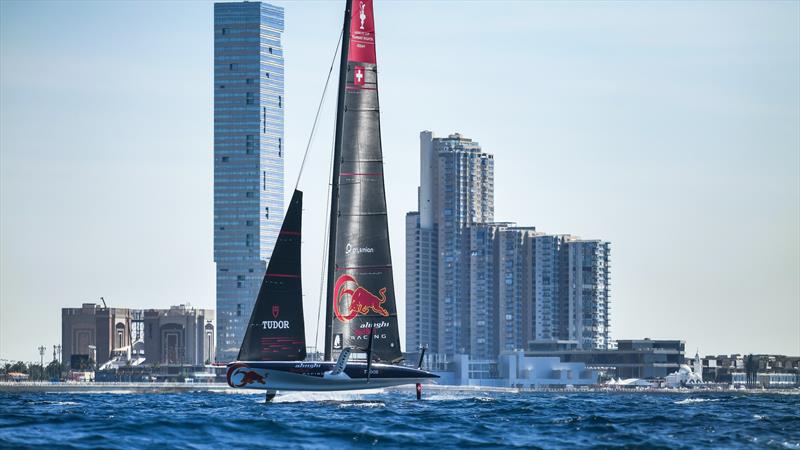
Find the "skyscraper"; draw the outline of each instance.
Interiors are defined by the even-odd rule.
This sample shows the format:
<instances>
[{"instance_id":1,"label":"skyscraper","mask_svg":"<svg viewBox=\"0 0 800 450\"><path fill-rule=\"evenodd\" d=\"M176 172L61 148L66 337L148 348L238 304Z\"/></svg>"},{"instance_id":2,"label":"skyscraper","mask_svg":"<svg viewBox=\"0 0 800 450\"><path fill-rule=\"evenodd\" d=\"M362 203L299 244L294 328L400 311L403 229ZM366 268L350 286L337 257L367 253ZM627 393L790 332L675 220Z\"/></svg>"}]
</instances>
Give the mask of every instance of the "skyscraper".
<instances>
[{"instance_id":1,"label":"skyscraper","mask_svg":"<svg viewBox=\"0 0 800 450\"><path fill-rule=\"evenodd\" d=\"M498 288L498 343L499 351L509 351L527 348L527 343L530 338L530 311L533 307L533 274L530 255L531 238L536 235L535 227L503 227L498 232L498 262L497 266Z\"/></svg>"},{"instance_id":2,"label":"skyscraper","mask_svg":"<svg viewBox=\"0 0 800 450\"><path fill-rule=\"evenodd\" d=\"M436 272L425 272L426 280L419 280L436 289L427 293L407 284L407 304L419 305L421 311L435 311L432 315L438 318L436 326L436 343L417 342L421 325L410 318L407 323L409 349L414 343L427 344L436 352L450 354L470 352L470 225L477 223L492 222L494 214L494 163L492 155L482 152L479 144L458 134L451 135L446 138L434 138L432 132L424 131L420 135L421 175L418 219L407 218L407 227L417 227L418 231L411 232L407 229L407 235L419 235L419 246L407 241L407 255L430 267L435 267ZM428 248L435 244L436 253L425 250L423 244ZM437 262L421 260L435 257ZM430 279L436 277L435 283Z\"/></svg>"},{"instance_id":3,"label":"skyscraper","mask_svg":"<svg viewBox=\"0 0 800 450\"><path fill-rule=\"evenodd\" d=\"M568 336L569 310L568 305L568 273L569 263L566 242L572 238L568 235L547 235L544 234L530 237L530 253L533 295L533 302L529 318L530 323L529 340L544 341L567 340Z\"/></svg>"},{"instance_id":4,"label":"skyscraper","mask_svg":"<svg viewBox=\"0 0 800 450\"><path fill-rule=\"evenodd\" d=\"M217 361L229 361L235 358L279 230L284 212L283 152L284 65L281 39L284 28L284 16L282 8L259 2L217 3L214 8L214 260L216 264L217 346Z\"/></svg>"},{"instance_id":5,"label":"skyscraper","mask_svg":"<svg viewBox=\"0 0 800 450\"><path fill-rule=\"evenodd\" d=\"M469 259L470 289L469 293L470 311L470 355L477 359L494 359L498 352L498 338L497 334L498 324L498 278L497 274L499 261L498 240L498 231L506 224L484 223L470 226L470 254Z\"/></svg>"},{"instance_id":6,"label":"skyscraper","mask_svg":"<svg viewBox=\"0 0 800 450\"><path fill-rule=\"evenodd\" d=\"M420 226L420 212L411 212L406 215L406 347L411 353L422 346L427 346L429 351L433 353L438 353L438 288L438 256L437 235L435 227L425 229Z\"/></svg>"},{"instance_id":7,"label":"skyscraper","mask_svg":"<svg viewBox=\"0 0 800 450\"><path fill-rule=\"evenodd\" d=\"M579 347L583 349L607 349L609 342L609 305L608 301L609 287L609 261L610 243L598 240L572 240L567 242L569 263L568 302L569 314L568 335L570 340L577 341Z\"/></svg>"}]
</instances>

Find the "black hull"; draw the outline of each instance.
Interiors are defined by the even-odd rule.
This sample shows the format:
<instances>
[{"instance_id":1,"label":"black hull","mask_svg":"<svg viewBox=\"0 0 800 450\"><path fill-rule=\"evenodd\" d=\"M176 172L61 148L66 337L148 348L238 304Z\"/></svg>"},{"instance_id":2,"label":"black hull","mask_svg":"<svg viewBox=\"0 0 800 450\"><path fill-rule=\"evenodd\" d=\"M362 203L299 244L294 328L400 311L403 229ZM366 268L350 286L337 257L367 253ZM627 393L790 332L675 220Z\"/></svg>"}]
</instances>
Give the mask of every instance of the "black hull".
<instances>
[{"instance_id":1,"label":"black hull","mask_svg":"<svg viewBox=\"0 0 800 450\"><path fill-rule=\"evenodd\" d=\"M429 372L409 367L374 363L370 366L371 376L367 378L367 362L358 362L348 363L344 371L337 375L330 375L336 362L303 362L281 361L275 362L249 361L232 363L228 366L227 381L230 386L236 388L249 389L293 391L333 391L367 389L430 382L440 377Z\"/></svg>"}]
</instances>

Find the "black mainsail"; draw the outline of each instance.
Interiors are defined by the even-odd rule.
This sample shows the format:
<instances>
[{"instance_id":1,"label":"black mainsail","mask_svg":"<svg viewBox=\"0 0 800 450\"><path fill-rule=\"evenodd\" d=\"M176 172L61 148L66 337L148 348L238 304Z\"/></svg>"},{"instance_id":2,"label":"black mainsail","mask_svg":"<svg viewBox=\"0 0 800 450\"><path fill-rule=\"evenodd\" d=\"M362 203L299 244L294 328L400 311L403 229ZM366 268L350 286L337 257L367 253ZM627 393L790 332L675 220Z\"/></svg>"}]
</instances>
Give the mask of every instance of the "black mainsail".
<instances>
[{"instance_id":1,"label":"black mainsail","mask_svg":"<svg viewBox=\"0 0 800 450\"><path fill-rule=\"evenodd\" d=\"M304 360L306 356L304 320L302 298L301 271L301 234L302 212L302 191L295 190L285 217L247 327L237 360L242 361L291 361Z\"/></svg>"},{"instance_id":2,"label":"black mainsail","mask_svg":"<svg viewBox=\"0 0 800 450\"><path fill-rule=\"evenodd\" d=\"M332 360L346 347L362 350L367 349L371 331L374 327L372 355L375 361L395 363L402 359L399 336L388 229L380 129L373 9L372 0L347 0L340 70L329 237L325 359Z\"/></svg>"}]
</instances>

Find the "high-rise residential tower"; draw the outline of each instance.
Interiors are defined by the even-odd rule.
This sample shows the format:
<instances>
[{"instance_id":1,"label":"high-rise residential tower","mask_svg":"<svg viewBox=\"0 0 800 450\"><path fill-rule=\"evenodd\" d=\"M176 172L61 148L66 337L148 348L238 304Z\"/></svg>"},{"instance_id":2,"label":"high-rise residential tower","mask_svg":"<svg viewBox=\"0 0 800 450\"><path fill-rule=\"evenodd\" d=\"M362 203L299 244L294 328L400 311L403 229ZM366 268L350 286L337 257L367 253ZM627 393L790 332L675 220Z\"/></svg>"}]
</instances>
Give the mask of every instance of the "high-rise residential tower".
<instances>
[{"instance_id":1,"label":"high-rise residential tower","mask_svg":"<svg viewBox=\"0 0 800 450\"><path fill-rule=\"evenodd\" d=\"M583 349L608 349L609 341L609 262L610 243L599 240L576 240L567 241L569 265L568 282L568 338L577 342L579 347Z\"/></svg>"},{"instance_id":2,"label":"high-rise residential tower","mask_svg":"<svg viewBox=\"0 0 800 450\"><path fill-rule=\"evenodd\" d=\"M534 227L510 227L502 227L498 233L498 262L497 266L498 288L498 343L499 351L523 350L527 348L527 343L530 338L530 319L533 306L533 273L530 254L531 240L537 234Z\"/></svg>"},{"instance_id":3,"label":"high-rise residential tower","mask_svg":"<svg viewBox=\"0 0 800 450\"><path fill-rule=\"evenodd\" d=\"M544 341L568 340L569 309L568 304L568 275L569 263L566 242L573 238L568 235L550 235L542 234L530 237L530 255L532 282L532 307L528 318L530 326L528 332L529 340Z\"/></svg>"},{"instance_id":4,"label":"high-rise residential tower","mask_svg":"<svg viewBox=\"0 0 800 450\"><path fill-rule=\"evenodd\" d=\"M438 319L434 327L426 327L413 320L410 313L407 324L408 348L414 348L414 344L428 344L434 352L450 354L470 352L470 225L478 223L492 222L494 214L494 163L492 155L483 153L479 144L458 134L454 134L444 138L434 138L430 131L420 133L421 179L419 191L419 215L407 217L407 227L418 227L413 230L407 228L407 235L419 236L419 241L407 242L407 256L437 270L423 273L425 280L413 278L407 279L407 304L422 311L435 311L419 321L429 321L431 316ZM424 328L436 330L436 342L419 342L419 330ZM431 287L427 294L421 289L424 284ZM433 244L436 252L427 251ZM423 260L435 257L436 262ZM412 284L419 282L421 287Z\"/></svg>"},{"instance_id":5,"label":"high-rise residential tower","mask_svg":"<svg viewBox=\"0 0 800 450\"><path fill-rule=\"evenodd\" d=\"M406 216L406 347L410 353L425 345L431 353L438 353L438 304L436 300L438 295L438 256L437 235L435 227L431 228L422 228L420 222L420 212L410 212Z\"/></svg>"},{"instance_id":6,"label":"high-rise residential tower","mask_svg":"<svg viewBox=\"0 0 800 450\"><path fill-rule=\"evenodd\" d=\"M498 352L498 338L497 334L498 324L498 278L497 274L499 261L498 236L499 230L508 224L486 223L471 225L470 230L470 255L469 259L470 279L469 299L470 303L470 356L477 359L495 359Z\"/></svg>"},{"instance_id":7,"label":"high-rise residential tower","mask_svg":"<svg viewBox=\"0 0 800 450\"><path fill-rule=\"evenodd\" d=\"M284 28L284 14L282 8L259 2L215 3L214 8L214 260L216 264L217 361L232 361L236 356L275 241L279 232L284 212L283 196L284 192L283 160L284 154L284 63L281 39Z\"/></svg>"}]
</instances>

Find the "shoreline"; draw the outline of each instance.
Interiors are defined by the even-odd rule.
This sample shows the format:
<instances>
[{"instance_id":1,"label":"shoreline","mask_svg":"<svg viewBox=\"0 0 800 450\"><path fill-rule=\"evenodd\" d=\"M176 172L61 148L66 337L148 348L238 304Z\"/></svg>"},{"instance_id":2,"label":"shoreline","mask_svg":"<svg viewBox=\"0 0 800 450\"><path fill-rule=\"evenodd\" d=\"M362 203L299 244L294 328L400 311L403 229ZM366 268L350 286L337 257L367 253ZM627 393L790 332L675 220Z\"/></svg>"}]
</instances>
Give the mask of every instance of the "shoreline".
<instances>
[{"instance_id":1,"label":"shoreline","mask_svg":"<svg viewBox=\"0 0 800 450\"><path fill-rule=\"evenodd\" d=\"M0 382L0 393L74 393L149 394L207 392L246 395L264 395L262 390L232 388L222 383L182 383L170 382L156 383L98 382ZM499 393L519 394L536 393L570 394L581 393L612 394L715 394L771 394L800 395L800 388L782 389L739 389L683 388L679 389L657 388L609 388L600 386L584 388L551 388L523 389L507 387L473 386L425 385L424 392L431 393L484 394ZM415 389L413 385L385 388L384 392L414 393ZM370 393L375 391L340 391L352 393Z\"/></svg>"}]
</instances>

